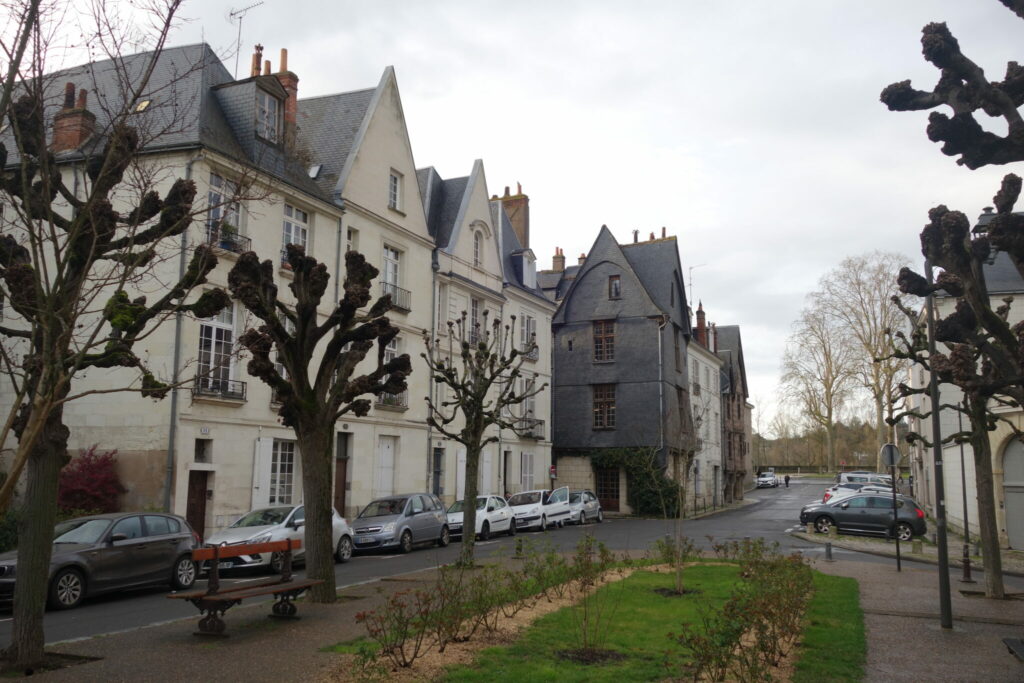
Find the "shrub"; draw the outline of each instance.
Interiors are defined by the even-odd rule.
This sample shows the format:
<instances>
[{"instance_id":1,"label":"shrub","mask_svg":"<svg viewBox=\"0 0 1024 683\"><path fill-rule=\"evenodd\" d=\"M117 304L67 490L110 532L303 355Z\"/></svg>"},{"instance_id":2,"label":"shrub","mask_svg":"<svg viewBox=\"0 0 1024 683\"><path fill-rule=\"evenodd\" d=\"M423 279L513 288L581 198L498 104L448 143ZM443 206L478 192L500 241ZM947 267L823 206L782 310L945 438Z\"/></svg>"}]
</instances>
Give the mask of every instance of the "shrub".
<instances>
[{"instance_id":1,"label":"shrub","mask_svg":"<svg viewBox=\"0 0 1024 683\"><path fill-rule=\"evenodd\" d=\"M433 612L434 599L432 594L421 590L415 591L400 591L390 596L380 610L358 613L355 618L357 623L364 624L370 637L378 643L381 654L391 661L395 668L407 668L418 658L426 653L431 643L428 637L432 623L429 615Z\"/></svg>"},{"instance_id":2,"label":"shrub","mask_svg":"<svg viewBox=\"0 0 1024 683\"><path fill-rule=\"evenodd\" d=\"M61 470L59 483L58 506L61 511L117 512L120 507L120 497L125 491L116 472L116 458L117 450L98 452L95 444L82 452Z\"/></svg>"}]
</instances>

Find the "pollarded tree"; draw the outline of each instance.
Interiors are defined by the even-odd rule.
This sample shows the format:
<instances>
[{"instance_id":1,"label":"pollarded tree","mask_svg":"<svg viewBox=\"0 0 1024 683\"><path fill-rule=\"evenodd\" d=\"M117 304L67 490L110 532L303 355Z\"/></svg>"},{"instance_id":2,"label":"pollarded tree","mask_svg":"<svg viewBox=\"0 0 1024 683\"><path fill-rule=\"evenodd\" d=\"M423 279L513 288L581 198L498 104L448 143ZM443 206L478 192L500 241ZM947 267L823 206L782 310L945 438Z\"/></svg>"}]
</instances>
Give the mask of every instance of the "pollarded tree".
<instances>
[{"instance_id":1,"label":"pollarded tree","mask_svg":"<svg viewBox=\"0 0 1024 683\"><path fill-rule=\"evenodd\" d=\"M511 325L503 325L499 317L488 324L489 313L485 310L482 323L470 323L464 310L459 319L447 323L448 331L446 343L423 332L426 351L423 355L433 380L441 388L442 398L428 397L429 424L447 437L466 446L466 461L462 545L459 562L463 566L473 566L479 467L480 456L485 446L498 441L498 433L492 428L513 430L517 434L533 430L535 417L512 409L516 406L523 406L547 387L547 383L537 386L520 372L523 363L537 348L535 336L531 337L524 348L516 348L513 340L516 317L511 316Z\"/></svg>"},{"instance_id":2,"label":"pollarded tree","mask_svg":"<svg viewBox=\"0 0 1024 683\"><path fill-rule=\"evenodd\" d=\"M0 236L0 292L5 300L5 322L0 328L6 381L15 399L8 425L19 442L6 488L0 493L5 503L24 466L22 509L19 516L18 579L15 587L12 643L4 654L10 665L22 669L37 665L44 657L43 614L50 585L50 563L60 469L68 462L69 429L64 423L64 405L91 390L75 382L88 368L102 368L113 383L103 391L134 391L148 398L162 398L170 388L149 369L136 347L167 317L188 312L200 318L214 315L230 302L223 290L212 290L187 304L193 290L204 283L217 261L208 248L198 248L180 277L165 283L153 300L139 295L139 282L151 277L169 247L177 255L178 238L193 223L194 182L181 178L162 191L143 156L152 136L143 127L148 118L135 115L180 3L171 0L151 17L158 20L153 52L142 60L144 69L130 74L117 54L110 55L126 89L106 99L108 125L95 131L102 145L75 147L71 154L59 156L50 151L46 113L48 81L44 76L47 29L36 12L39 2L24 3L23 28L31 38L31 55L8 63L3 82L2 114L8 126L0 143L0 191L6 211ZM99 15L95 18L105 32L103 45L114 53L125 43ZM68 90L63 113L85 116L85 99ZM68 590L74 590L75 576L69 574Z\"/></svg>"},{"instance_id":3,"label":"pollarded tree","mask_svg":"<svg viewBox=\"0 0 1024 683\"><path fill-rule=\"evenodd\" d=\"M411 367L408 353L384 362L385 348L400 332L385 315L392 307L390 294L377 299L370 308L372 281L380 272L356 251L347 252L343 296L324 317L318 312L330 278L326 265L305 254L303 246L288 244L287 259L293 278L289 285L295 304L281 302L275 280L276 265L270 260L260 261L254 251L242 254L227 278L232 294L264 324L241 335L238 342L252 354L247 370L272 388L280 404L279 414L284 425L295 429L301 458L308 577L325 581L311 590L312 600L332 603L336 598L332 538L332 483L333 443L336 421L345 415L366 416L372 404L365 396L403 393ZM353 375L376 343L378 348L374 368L365 374Z\"/></svg>"}]
</instances>

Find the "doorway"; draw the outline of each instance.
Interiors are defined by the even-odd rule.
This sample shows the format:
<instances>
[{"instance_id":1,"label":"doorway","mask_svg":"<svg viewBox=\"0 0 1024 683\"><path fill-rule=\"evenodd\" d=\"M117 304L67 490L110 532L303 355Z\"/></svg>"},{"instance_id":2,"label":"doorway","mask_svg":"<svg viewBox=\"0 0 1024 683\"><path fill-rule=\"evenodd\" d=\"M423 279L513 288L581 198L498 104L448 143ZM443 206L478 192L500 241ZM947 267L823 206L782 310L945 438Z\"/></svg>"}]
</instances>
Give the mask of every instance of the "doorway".
<instances>
[{"instance_id":1,"label":"doorway","mask_svg":"<svg viewBox=\"0 0 1024 683\"><path fill-rule=\"evenodd\" d=\"M379 443L378 464L375 485L375 497L384 497L393 495L395 454L398 437L390 436L380 436Z\"/></svg>"},{"instance_id":2,"label":"doorway","mask_svg":"<svg viewBox=\"0 0 1024 683\"><path fill-rule=\"evenodd\" d=\"M191 470L189 476L186 510L186 520L200 538L205 538L205 523L209 471Z\"/></svg>"},{"instance_id":3,"label":"doorway","mask_svg":"<svg viewBox=\"0 0 1024 683\"><path fill-rule=\"evenodd\" d=\"M1024 444L1014 438L1006 448L1003 458L1003 485L1005 521L1009 547L1015 549L1024 549Z\"/></svg>"},{"instance_id":4,"label":"doorway","mask_svg":"<svg viewBox=\"0 0 1024 683\"><path fill-rule=\"evenodd\" d=\"M334 487L334 507L343 517L346 513L347 482L349 455L348 451L350 434L346 432L338 432L336 436L336 453Z\"/></svg>"},{"instance_id":5,"label":"doorway","mask_svg":"<svg viewBox=\"0 0 1024 683\"><path fill-rule=\"evenodd\" d=\"M617 512L620 510L619 498L620 494L619 485L619 468L609 467L607 468L595 468L595 482L596 493L602 509L606 511Z\"/></svg>"}]
</instances>

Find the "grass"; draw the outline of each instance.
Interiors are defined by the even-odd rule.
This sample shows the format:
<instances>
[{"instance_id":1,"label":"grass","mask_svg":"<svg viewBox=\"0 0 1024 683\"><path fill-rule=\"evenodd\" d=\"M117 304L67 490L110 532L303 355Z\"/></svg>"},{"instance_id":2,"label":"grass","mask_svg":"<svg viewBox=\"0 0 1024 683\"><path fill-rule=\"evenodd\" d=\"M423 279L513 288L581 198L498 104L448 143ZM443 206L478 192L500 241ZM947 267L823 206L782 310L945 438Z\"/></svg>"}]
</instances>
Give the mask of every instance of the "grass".
<instances>
[{"instance_id":1,"label":"grass","mask_svg":"<svg viewBox=\"0 0 1024 683\"><path fill-rule=\"evenodd\" d=\"M800 654L792 679L793 683L816 683L820 681L859 681L863 679L866 656L866 645L863 613L859 604L859 587L855 579L827 575L814 572L815 594L808 607L805 617L805 627L801 641Z\"/></svg>"},{"instance_id":2,"label":"grass","mask_svg":"<svg viewBox=\"0 0 1024 683\"><path fill-rule=\"evenodd\" d=\"M728 598L739 579L737 566L709 566L688 567L684 575L687 588L699 589L702 593L679 598L662 598L652 591L657 588L672 588L673 575L638 571L626 579L603 587L600 595L614 611L603 646L625 655L623 660L588 666L561 659L557 651L579 647L576 624L571 608L565 608L542 617L511 646L490 648L481 651L474 665L451 669L444 679L448 681L489 681L557 680L561 683L576 681L645 681L662 679L673 674L666 667L666 651L682 652L668 637L669 632L678 631L681 623L697 619L697 606L704 603L720 605Z\"/></svg>"}]
</instances>

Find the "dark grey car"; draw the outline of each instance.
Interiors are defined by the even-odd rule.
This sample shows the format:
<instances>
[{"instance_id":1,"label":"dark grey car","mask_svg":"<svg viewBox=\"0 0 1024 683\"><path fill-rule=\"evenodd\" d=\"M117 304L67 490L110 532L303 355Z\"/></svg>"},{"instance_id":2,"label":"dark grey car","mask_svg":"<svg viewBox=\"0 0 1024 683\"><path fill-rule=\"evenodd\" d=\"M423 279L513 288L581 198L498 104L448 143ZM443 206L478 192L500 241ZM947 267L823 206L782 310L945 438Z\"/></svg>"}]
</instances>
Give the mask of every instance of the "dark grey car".
<instances>
[{"instance_id":1,"label":"dark grey car","mask_svg":"<svg viewBox=\"0 0 1024 683\"><path fill-rule=\"evenodd\" d=\"M893 524L893 496L889 495L866 493L844 497L832 502L810 504L803 507L800 514L801 524L812 523L818 532L827 533L830 527L835 526L841 531L848 532L890 535L894 533L902 540L906 541L926 533L925 513L911 497L900 495L896 496L898 516Z\"/></svg>"},{"instance_id":2,"label":"dark grey car","mask_svg":"<svg viewBox=\"0 0 1024 683\"><path fill-rule=\"evenodd\" d=\"M171 514L134 512L104 514L72 519L56 524L49 575L48 605L55 609L69 609L75 607L86 597L114 590L147 585L166 584L176 589L189 589L196 581L196 568L191 558L191 551L199 545L199 538L183 518ZM10 601L13 595L17 572L16 562L17 550L0 554L0 601Z\"/></svg>"}]
</instances>

